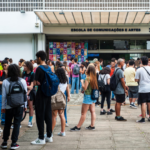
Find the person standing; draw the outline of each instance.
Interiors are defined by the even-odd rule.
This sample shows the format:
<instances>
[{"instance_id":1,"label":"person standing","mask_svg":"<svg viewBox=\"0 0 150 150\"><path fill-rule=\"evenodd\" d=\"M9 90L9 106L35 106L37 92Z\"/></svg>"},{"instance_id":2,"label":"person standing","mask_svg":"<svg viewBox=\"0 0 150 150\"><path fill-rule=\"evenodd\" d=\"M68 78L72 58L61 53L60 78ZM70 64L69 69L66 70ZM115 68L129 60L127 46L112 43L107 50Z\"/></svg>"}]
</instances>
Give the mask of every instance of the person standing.
<instances>
[{"instance_id":1,"label":"person standing","mask_svg":"<svg viewBox=\"0 0 150 150\"><path fill-rule=\"evenodd\" d=\"M117 86L114 92L114 93L116 97L116 102L115 107L116 115L115 119L118 121L127 121L127 120L123 118L120 114L121 110L121 106L122 104L125 100L125 93L128 94L128 88L125 84L123 72L121 68L124 66L124 60L122 59L118 59L118 63L117 61L118 66L114 73L115 73L116 83Z\"/></svg>"},{"instance_id":2,"label":"person standing","mask_svg":"<svg viewBox=\"0 0 150 150\"><path fill-rule=\"evenodd\" d=\"M4 125L5 123L5 113L1 113L2 101L2 88L3 80L6 78L7 74L7 69L9 65L8 66L8 61L7 60L3 60L1 64L2 64L3 70L0 71L0 114L1 124Z\"/></svg>"},{"instance_id":3,"label":"person standing","mask_svg":"<svg viewBox=\"0 0 150 150\"><path fill-rule=\"evenodd\" d=\"M70 69L71 71L71 67L74 63L74 58L72 56L71 61L69 64L69 71ZM71 83L72 86L72 73L70 70L70 82L68 83Z\"/></svg>"},{"instance_id":4,"label":"person standing","mask_svg":"<svg viewBox=\"0 0 150 150\"><path fill-rule=\"evenodd\" d=\"M54 73L54 67L51 60L48 60L47 63L48 66L50 66L52 72Z\"/></svg>"},{"instance_id":5,"label":"person standing","mask_svg":"<svg viewBox=\"0 0 150 150\"><path fill-rule=\"evenodd\" d=\"M76 94L80 93L79 92L79 77L80 69L78 64L77 63L77 58L74 58L74 64L72 64L71 69L72 77L72 81L71 94L74 94L75 85L76 87Z\"/></svg>"},{"instance_id":6,"label":"person standing","mask_svg":"<svg viewBox=\"0 0 150 150\"><path fill-rule=\"evenodd\" d=\"M112 60L111 63L110 73L110 77L114 74L115 68L115 64L116 66L115 61L116 60ZM112 96L111 100L116 101L115 96L113 90L112 92Z\"/></svg>"},{"instance_id":7,"label":"person standing","mask_svg":"<svg viewBox=\"0 0 150 150\"><path fill-rule=\"evenodd\" d=\"M45 144L45 141L48 142L53 142L53 140L51 136L52 134L52 118L51 101L51 97L47 96L44 95L41 88L42 88L42 84L45 79L45 73L39 66L36 71L35 76L34 85L36 85L38 86L38 90L37 90L35 103L36 121L37 125L39 134L38 138L34 141L31 142L31 144ZM46 53L43 51L38 51L36 54L37 59L37 63L41 65L46 69L50 68L49 67L45 62L46 58ZM46 124L46 128L47 136L46 140L44 138L44 120Z\"/></svg>"},{"instance_id":8,"label":"person standing","mask_svg":"<svg viewBox=\"0 0 150 150\"><path fill-rule=\"evenodd\" d=\"M29 108L29 120L28 127L32 127L33 126L32 122L33 116L33 110L34 112L33 107L33 103L35 100L35 89L33 83L34 79L33 66L31 62L30 61L26 61L24 66L24 70L22 78L23 77L25 79L27 86L27 91L28 89L27 93L27 97Z\"/></svg>"},{"instance_id":9,"label":"person standing","mask_svg":"<svg viewBox=\"0 0 150 150\"><path fill-rule=\"evenodd\" d=\"M20 127L20 123L23 115L23 109L27 110L27 103L25 102L24 105L16 107L11 107L7 102L7 95L10 93L9 88L11 83L12 87L12 88L14 87L13 85L16 83L22 83L19 85L22 85L21 93L22 95L23 93L23 97L25 97L24 95L27 91L27 87L25 79L19 78L20 74L20 70L18 66L15 64L13 64L8 67L8 73L7 75L8 79L6 79L3 81L2 88L2 112L5 112L6 116L5 117L5 123L3 135L3 140L4 140L1 146L3 149L7 149L7 142L9 139L10 133L10 129L12 122L13 119L14 121L14 127L11 138L12 142L11 147L11 149L18 149L19 147L20 146L16 143L18 139ZM15 102L20 101L20 96L18 99L18 96L16 92ZM22 98L22 102L25 101L26 98L23 100ZM24 92L22 93L22 90L26 92ZM25 105L25 109L24 107ZM14 91L15 93L15 90Z\"/></svg>"},{"instance_id":10,"label":"person standing","mask_svg":"<svg viewBox=\"0 0 150 150\"><path fill-rule=\"evenodd\" d=\"M135 65L134 60L130 60L129 63L129 67L125 69L124 73L125 81L126 79L126 84L129 88L128 92L129 96L130 106L132 108L137 108L137 105L136 107L135 102L138 97L138 84L139 83L135 82L135 74L136 74L134 66Z\"/></svg>"},{"instance_id":11,"label":"person standing","mask_svg":"<svg viewBox=\"0 0 150 150\"><path fill-rule=\"evenodd\" d=\"M70 100L70 94L69 87L67 83L68 82L68 78L67 77L64 69L63 68L59 68L56 70L56 74L60 81L59 88L61 89L59 90L63 92L61 93L67 93L64 95L67 95L67 100L68 100L67 102L71 101ZM61 130L58 134L58 136L66 136L65 129L65 122L66 122L68 121L64 119L66 119L64 115L64 110L62 109L58 110L54 110L52 114L52 131L53 131L56 124L56 120L57 116L58 113L61 121ZM67 103L65 104L67 105ZM67 106L66 107L67 110ZM67 114L66 115L67 117Z\"/></svg>"},{"instance_id":12,"label":"person standing","mask_svg":"<svg viewBox=\"0 0 150 150\"><path fill-rule=\"evenodd\" d=\"M147 56L143 56L142 55L141 60L143 67L139 68L136 72L135 77L135 81L138 82L139 82L138 98L138 104L142 105L141 106L142 117L141 119L136 121L138 123L145 123L146 109L146 102L148 106L148 110L150 110L150 67L148 65L148 58ZM150 118L148 118L148 121L150 121Z\"/></svg>"},{"instance_id":13,"label":"person standing","mask_svg":"<svg viewBox=\"0 0 150 150\"><path fill-rule=\"evenodd\" d=\"M110 109L110 102L111 104L110 98L111 94L110 87L110 68L106 67L104 67L103 70L100 71L99 80L102 80L103 81L105 85L105 89L107 89L105 91L101 91L102 98L101 103L101 108L100 115L105 115L106 113L106 111L102 108L104 107L105 97L107 101L107 109L108 107L107 115L111 115L112 113L112 111Z\"/></svg>"},{"instance_id":14,"label":"person standing","mask_svg":"<svg viewBox=\"0 0 150 150\"><path fill-rule=\"evenodd\" d=\"M80 131L81 127L84 122L86 118L87 111L90 110L91 114L91 125L87 127L86 128L86 129L91 130L95 130L95 122L96 118L95 109L95 104L96 100L92 100L91 96L92 92L92 89L98 89L97 77L95 67L93 65L89 65L87 69L86 74L87 75L85 81L83 80L81 80L83 91L84 89L84 97L82 107L80 120L78 124L78 125L73 128L70 129L70 131Z\"/></svg>"}]
</instances>

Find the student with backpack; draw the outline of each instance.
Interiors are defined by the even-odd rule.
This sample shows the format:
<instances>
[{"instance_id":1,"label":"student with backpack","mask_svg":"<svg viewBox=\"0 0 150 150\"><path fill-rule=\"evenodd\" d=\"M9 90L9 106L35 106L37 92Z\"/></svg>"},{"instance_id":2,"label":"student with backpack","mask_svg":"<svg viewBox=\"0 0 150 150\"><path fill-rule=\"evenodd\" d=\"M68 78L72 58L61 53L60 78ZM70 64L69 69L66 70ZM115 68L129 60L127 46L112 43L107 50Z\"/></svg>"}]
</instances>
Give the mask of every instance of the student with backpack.
<instances>
[{"instance_id":1,"label":"student with backpack","mask_svg":"<svg viewBox=\"0 0 150 150\"><path fill-rule=\"evenodd\" d=\"M121 69L124 65L124 60L122 59L118 59L118 63L117 61L118 66L115 71L111 78L110 83L110 88L112 92L113 90L116 98L116 102L115 107L116 115L115 119L118 121L127 121L127 120L123 118L120 114L121 110L121 106L122 104L125 100L125 94L128 94L128 87L125 85L124 76L122 69Z\"/></svg>"},{"instance_id":2,"label":"student with backpack","mask_svg":"<svg viewBox=\"0 0 150 150\"><path fill-rule=\"evenodd\" d=\"M104 67L103 70L100 71L99 80L98 82L102 84L99 85L103 85L99 87L101 92L102 97L101 104L101 108L100 115L105 115L106 113L106 111L103 109L105 100L106 97L108 111L107 111L107 115L112 115L112 109L110 109L110 105L111 103L110 98L111 94L110 85L110 68L106 67Z\"/></svg>"},{"instance_id":3,"label":"student with backpack","mask_svg":"<svg viewBox=\"0 0 150 150\"><path fill-rule=\"evenodd\" d=\"M84 97L82 107L80 120L78 124L78 125L73 128L70 129L70 131L80 131L81 127L84 122L86 118L87 111L90 110L91 114L91 125L87 127L86 128L86 129L91 130L95 130L95 121L96 117L95 110L96 97L93 101L93 91L97 91L96 94L97 92L97 97L99 96L98 93L99 93L98 88L97 78L96 71L94 65L89 65L86 72L86 78L84 83L84 80L81 80L83 91L84 89Z\"/></svg>"},{"instance_id":4,"label":"student with backpack","mask_svg":"<svg viewBox=\"0 0 150 150\"><path fill-rule=\"evenodd\" d=\"M46 58L46 53L43 51L38 51L36 54L37 59L37 63L41 65L37 68L35 75L34 84L38 86L38 90L37 90L35 103L36 121L37 125L39 134L39 137L34 141L30 143L39 145L41 144L45 144L45 140L47 142L53 142L52 135L52 119L51 100L51 96L55 94L56 94L58 88L59 82L59 80L57 76L53 73L48 65L47 66L45 62ZM46 129L47 135L46 139L44 139L44 120L46 124Z\"/></svg>"},{"instance_id":5,"label":"student with backpack","mask_svg":"<svg viewBox=\"0 0 150 150\"><path fill-rule=\"evenodd\" d=\"M23 78L25 79L27 86L28 91L27 93L27 97L29 108L29 120L28 127L32 127L33 126L32 122L33 116L33 110L34 112L33 107L33 102L35 99L35 89L33 85L34 77L33 66L31 62L30 61L26 61L24 65L24 67Z\"/></svg>"},{"instance_id":6,"label":"student with backpack","mask_svg":"<svg viewBox=\"0 0 150 150\"><path fill-rule=\"evenodd\" d=\"M61 96L65 94L65 92L67 93L68 103L70 100L70 92L68 83L68 79L65 72L63 68L58 68L55 73L56 73L56 74L59 79L60 83L59 82L59 87L58 87L61 92L62 92L61 95ZM58 112L61 122L61 130L58 134L58 136L64 136L66 135L65 130L65 124L66 120L65 122L64 110L66 107L62 108L60 108L57 110L58 109L52 111L52 131L54 130L56 123L57 114ZM64 97L64 101L66 101L66 97ZM52 109L53 109L53 105L52 104Z\"/></svg>"},{"instance_id":7,"label":"student with backpack","mask_svg":"<svg viewBox=\"0 0 150 150\"><path fill-rule=\"evenodd\" d=\"M77 63L77 58L74 58L74 65L73 63L71 67L72 77L72 81L71 94L74 94L75 84L76 86L76 94L80 93L79 92L79 80L80 68L78 64Z\"/></svg>"},{"instance_id":8,"label":"student with backpack","mask_svg":"<svg viewBox=\"0 0 150 150\"><path fill-rule=\"evenodd\" d=\"M3 140L4 140L1 146L3 149L7 149L7 142L9 138L10 132L10 128L12 123L12 119L14 119L14 128L12 134L11 141L12 139L11 149L18 149L19 147L19 145L15 142L17 142L19 133L20 125L21 120L23 115L23 110L24 108L26 112L27 107L26 103L27 97L26 98L27 87L25 79L19 78L20 74L20 68L15 64L13 64L8 67L8 73L7 77L9 77L3 81L2 88L2 112L5 112L5 123L3 135Z\"/></svg>"}]
</instances>

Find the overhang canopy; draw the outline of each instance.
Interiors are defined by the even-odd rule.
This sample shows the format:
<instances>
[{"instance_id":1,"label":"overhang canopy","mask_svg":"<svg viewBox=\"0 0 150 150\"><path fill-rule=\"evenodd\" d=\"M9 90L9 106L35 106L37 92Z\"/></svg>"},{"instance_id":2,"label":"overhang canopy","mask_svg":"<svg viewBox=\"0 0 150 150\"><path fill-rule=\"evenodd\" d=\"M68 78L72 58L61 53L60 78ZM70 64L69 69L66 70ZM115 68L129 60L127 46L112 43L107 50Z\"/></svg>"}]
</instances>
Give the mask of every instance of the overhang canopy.
<instances>
[{"instance_id":1,"label":"overhang canopy","mask_svg":"<svg viewBox=\"0 0 150 150\"><path fill-rule=\"evenodd\" d=\"M101 24L112 24L121 25L121 24L125 25L132 24L136 25L143 24L149 24L150 22L150 13L146 13L146 12L150 12L149 10L147 11L143 10L139 10L129 11L131 10L125 11L126 10L122 11L95 11L91 10L87 11L83 10L84 11L76 10L53 10L35 10L34 12L45 25L68 25L78 25Z\"/></svg>"}]
</instances>

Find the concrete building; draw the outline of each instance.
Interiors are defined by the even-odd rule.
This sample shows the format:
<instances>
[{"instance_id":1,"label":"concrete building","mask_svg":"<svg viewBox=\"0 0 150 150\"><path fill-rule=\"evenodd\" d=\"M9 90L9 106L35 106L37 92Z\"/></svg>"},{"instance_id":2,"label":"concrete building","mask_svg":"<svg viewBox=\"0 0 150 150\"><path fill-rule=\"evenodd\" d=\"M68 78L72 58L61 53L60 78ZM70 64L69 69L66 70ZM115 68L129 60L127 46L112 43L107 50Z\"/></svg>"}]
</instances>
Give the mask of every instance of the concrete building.
<instances>
[{"instance_id":1,"label":"concrete building","mask_svg":"<svg viewBox=\"0 0 150 150\"><path fill-rule=\"evenodd\" d=\"M88 55L89 59L98 58L104 58L106 61L113 57L119 58L120 57L124 57L127 59L133 58L135 59L144 55L150 56L150 0L11 0L0 0L0 60L4 59L5 56L13 59L16 64L21 57L26 60L35 59L35 53L39 50L45 50L49 56L49 42L73 42L78 43L87 41L88 45Z\"/></svg>"}]
</instances>

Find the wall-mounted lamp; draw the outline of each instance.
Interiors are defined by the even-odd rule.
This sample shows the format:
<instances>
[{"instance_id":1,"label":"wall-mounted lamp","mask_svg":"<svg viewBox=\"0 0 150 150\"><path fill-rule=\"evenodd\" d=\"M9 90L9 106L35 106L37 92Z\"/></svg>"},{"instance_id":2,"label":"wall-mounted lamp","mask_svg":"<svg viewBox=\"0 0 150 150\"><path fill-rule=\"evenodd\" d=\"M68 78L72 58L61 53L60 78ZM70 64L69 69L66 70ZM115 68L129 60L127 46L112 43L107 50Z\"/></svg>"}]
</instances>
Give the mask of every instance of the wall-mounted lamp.
<instances>
[{"instance_id":1,"label":"wall-mounted lamp","mask_svg":"<svg viewBox=\"0 0 150 150\"><path fill-rule=\"evenodd\" d=\"M150 12L146 11L148 12L145 12L145 16L146 15L150 14Z\"/></svg>"},{"instance_id":2,"label":"wall-mounted lamp","mask_svg":"<svg viewBox=\"0 0 150 150\"><path fill-rule=\"evenodd\" d=\"M25 10L20 10L21 13L25 13Z\"/></svg>"},{"instance_id":3,"label":"wall-mounted lamp","mask_svg":"<svg viewBox=\"0 0 150 150\"><path fill-rule=\"evenodd\" d=\"M58 13L61 15L64 15L64 12L62 11Z\"/></svg>"}]
</instances>

